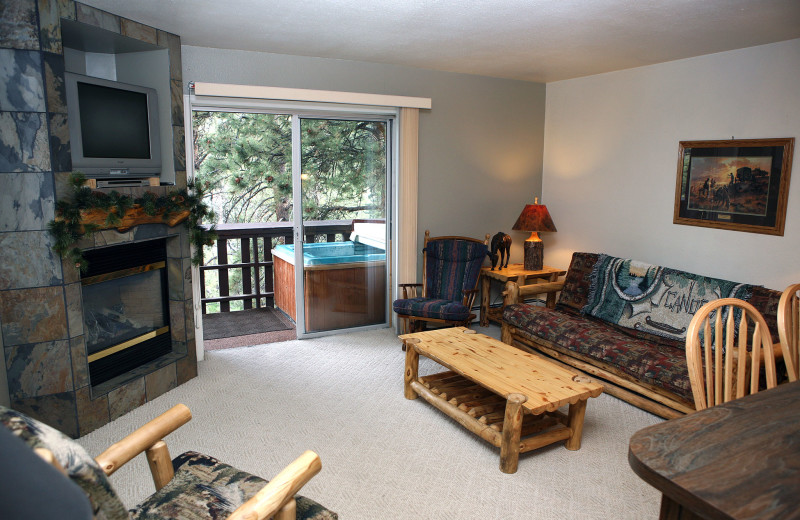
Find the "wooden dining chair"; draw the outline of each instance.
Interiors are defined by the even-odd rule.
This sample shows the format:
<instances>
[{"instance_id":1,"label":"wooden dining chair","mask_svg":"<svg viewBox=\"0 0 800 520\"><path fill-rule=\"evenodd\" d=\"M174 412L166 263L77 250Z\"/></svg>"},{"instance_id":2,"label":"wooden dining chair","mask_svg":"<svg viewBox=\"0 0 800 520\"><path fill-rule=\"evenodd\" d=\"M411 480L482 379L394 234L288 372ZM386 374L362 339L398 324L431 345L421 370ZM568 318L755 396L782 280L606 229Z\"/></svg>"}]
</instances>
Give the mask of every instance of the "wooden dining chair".
<instances>
[{"instance_id":1,"label":"wooden dining chair","mask_svg":"<svg viewBox=\"0 0 800 520\"><path fill-rule=\"evenodd\" d=\"M786 288L779 301L777 322L781 349L789 381L797 381L800 377L800 284L793 284Z\"/></svg>"},{"instance_id":2,"label":"wooden dining chair","mask_svg":"<svg viewBox=\"0 0 800 520\"><path fill-rule=\"evenodd\" d=\"M707 303L696 312L687 329L686 346L687 365L696 409L701 410L759 391L762 364L766 374L766 389L777 386L776 366L772 340L765 319L750 303L734 298L722 298Z\"/></svg>"}]
</instances>

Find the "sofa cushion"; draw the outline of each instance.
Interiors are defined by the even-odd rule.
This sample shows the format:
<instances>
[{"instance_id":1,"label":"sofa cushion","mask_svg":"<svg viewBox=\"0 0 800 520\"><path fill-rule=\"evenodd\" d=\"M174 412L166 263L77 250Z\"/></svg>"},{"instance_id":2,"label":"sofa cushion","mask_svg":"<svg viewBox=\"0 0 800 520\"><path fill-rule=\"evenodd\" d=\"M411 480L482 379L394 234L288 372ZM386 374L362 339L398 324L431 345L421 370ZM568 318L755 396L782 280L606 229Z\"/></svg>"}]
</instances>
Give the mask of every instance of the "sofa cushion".
<instances>
[{"instance_id":1,"label":"sofa cushion","mask_svg":"<svg viewBox=\"0 0 800 520\"><path fill-rule=\"evenodd\" d=\"M574 252L569 268L564 280L564 286L560 293L556 308L569 308L579 312L585 307L587 300L591 283L591 276L594 266L601 255L594 253Z\"/></svg>"},{"instance_id":2,"label":"sofa cushion","mask_svg":"<svg viewBox=\"0 0 800 520\"><path fill-rule=\"evenodd\" d=\"M535 341L539 339L582 355L591 360L598 360L594 364L606 369L610 367L619 374L625 374L637 381L664 389L691 403L693 400L684 350L669 344L645 340L623 331L595 318L527 304L514 304L506 307L503 313L503 320L517 329L521 335Z\"/></svg>"},{"instance_id":3,"label":"sofa cushion","mask_svg":"<svg viewBox=\"0 0 800 520\"><path fill-rule=\"evenodd\" d=\"M401 315L413 316L438 319L450 321L461 321L465 320L469 317L470 313L469 309L460 302L442 299L418 298L402 299L394 301L393 306L394 312Z\"/></svg>"},{"instance_id":4,"label":"sofa cushion","mask_svg":"<svg viewBox=\"0 0 800 520\"><path fill-rule=\"evenodd\" d=\"M780 342L777 324L778 306L782 293L778 291L759 286L753 286L752 294L748 302L760 312L764 318L770 330L773 343Z\"/></svg>"},{"instance_id":5,"label":"sofa cushion","mask_svg":"<svg viewBox=\"0 0 800 520\"><path fill-rule=\"evenodd\" d=\"M487 246L483 243L453 238L430 239L425 248L426 264L426 298L462 301L465 291L475 290L482 264L487 254Z\"/></svg>"},{"instance_id":6,"label":"sofa cushion","mask_svg":"<svg viewBox=\"0 0 800 520\"><path fill-rule=\"evenodd\" d=\"M170 482L131 511L131 518L139 520L159 520L167 518L178 518L182 520L206 520L227 518L231 512L255 495L268 481L220 462L212 457L191 451L182 454L173 460L175 475ZM321 520L329 520L338 519L337 515L312 500L298 495L296 499L298 519Z\"/></svg>"}]
</instances>

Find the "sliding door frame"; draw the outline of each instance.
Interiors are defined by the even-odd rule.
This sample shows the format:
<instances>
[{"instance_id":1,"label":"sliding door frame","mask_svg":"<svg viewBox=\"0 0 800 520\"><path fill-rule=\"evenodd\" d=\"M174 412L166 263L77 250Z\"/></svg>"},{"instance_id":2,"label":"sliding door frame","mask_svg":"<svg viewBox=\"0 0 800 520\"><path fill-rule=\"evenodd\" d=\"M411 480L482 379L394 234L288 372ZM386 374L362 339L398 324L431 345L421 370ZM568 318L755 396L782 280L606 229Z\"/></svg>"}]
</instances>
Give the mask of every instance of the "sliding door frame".
<instances>
[{"instance_id":1,"label":"sliding door frame","mask_svg":"<svg viewBox=\"0 0 800 520\"><path fill-rule=\"evenodd\" d=\"M417 268L417 210L418 140L419 108L430 108L430 98L407 98L399 96L376 96L372 101L400 101L397 106L370 104L323 102L316 101L314 94L322 91L305 91L301 89L279 89L290 93L281 99L228 97L215 93L204 95L191 94L184 96L184 108L187 176L190 181L194 178L192 148L193 136L192 111L245 111L263 113L297 114L302 117L324 117L356 119L362 117L386 118L391 129L390 156L392 166L387 181L387 249L392 259L387 258L389 291L387 291L387 323L391 324L391 308L389 303L398 297L396 284L400 281L415 280ZM195 334L198 360L202 360L204 355L199 280L199 268L192 267L192 285L194 294ZM361 97L371 95L352 93L334 93L356 101ZM294 101L288 98L292 96L302 99L304 92L313 93L308 96L311 101ZM302 337L334 333L309 333ZM260 90L270 87L255 87Z\"/></svg>"},{"instance_id":2,"label":"sliding door frame","mask_svg":"<svg viewBox=\"0 0 800 520\"><path fill-rule=\"evenodd\" d=\"M395 226L395 181L398 176L397 160L395 152L397 139L395 129L398 115L396 110L381 115L373 111L357 114L344 110L340 112L319 112L307 111L303 114L292 113L292 156L293 206L298 209L293 212L293 218L295 253L295 294L303 297L296 297L296 330L298 339L318 337L348 332L391 327L391 303L395 296L392 287L398 285L393 282L391 266L397 256L392 245L392 231ZM302 143L301 124L303 119L326 119L364 121L378 121L386 123L387 135L391 138L386 140L386 207L384 208L386 225L385 244L387 272L385 282L387 284L384 321L378 324L313 332L306 331L305 287L305 270L303 252L305 236L303 225L302 190L301 170L302 166Z\"/></svg>"}]
</instances>

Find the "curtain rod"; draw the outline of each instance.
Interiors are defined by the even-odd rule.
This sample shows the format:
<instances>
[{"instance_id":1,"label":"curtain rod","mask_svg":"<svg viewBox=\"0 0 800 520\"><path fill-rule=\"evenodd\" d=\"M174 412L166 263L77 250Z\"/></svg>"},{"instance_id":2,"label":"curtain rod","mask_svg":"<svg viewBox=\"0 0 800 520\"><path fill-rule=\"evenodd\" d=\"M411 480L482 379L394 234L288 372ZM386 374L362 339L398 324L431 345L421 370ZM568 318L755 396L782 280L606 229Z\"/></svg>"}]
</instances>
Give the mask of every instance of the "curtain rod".
<instances>
[{"instance_id":1,"label":"curtain rod","mask_svg":"<svg viewBox=\"0 0 800 520\"><path fill-rule=\"evenodd\" d=\"M261 86L211 83L199 82L189 82L189 89L194 91L195 96L203 96L237 98L265 99L291 101L319 102L363 105L427 109L431 109L431 98L347 92Z\"/></svg>"}]
</instances>

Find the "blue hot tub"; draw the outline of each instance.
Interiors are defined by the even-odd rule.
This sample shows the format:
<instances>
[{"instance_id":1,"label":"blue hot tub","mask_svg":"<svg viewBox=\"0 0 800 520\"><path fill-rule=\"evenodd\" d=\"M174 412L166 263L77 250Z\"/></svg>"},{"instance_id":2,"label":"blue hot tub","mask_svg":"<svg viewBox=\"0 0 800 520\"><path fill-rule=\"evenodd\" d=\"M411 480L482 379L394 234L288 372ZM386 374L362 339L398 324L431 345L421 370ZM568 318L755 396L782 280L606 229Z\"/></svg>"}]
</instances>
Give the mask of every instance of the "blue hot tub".
<instances>
[{"instance_id":1,"label":"blue hot tub","mask_svg":"<svg viewBox=\"0 0 800 520\"><path fill-rule=\"evenodd\" d=\"M385 250L359 242L348 241L344 242L309 243L303 245L303 262L305 267L323 265L359 263L381 261L385 261ZM293 265L295 261L294 244L277 245L272 251L272 254Z\"/></svg>"},{"instance_id":2,"label":"blue hot tub","mask_svg":"<svg viewBox=\"0 0 800 520\"><path fill-rule=\"evenodd\" d=\"M385 249L359 241L358 236L354 236L355 241L303 244L306 332L323 331L386 323L386 274ZM293 244L276 246L272 251L275 283L274 287L275 305L295 320L295 252Z\"/></svg>"}]
</instances>

